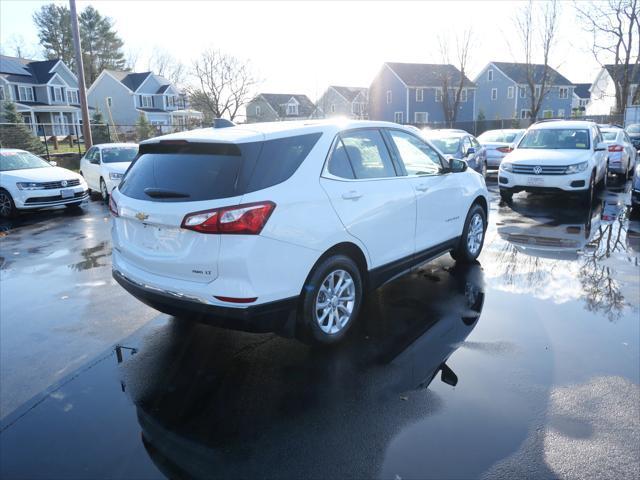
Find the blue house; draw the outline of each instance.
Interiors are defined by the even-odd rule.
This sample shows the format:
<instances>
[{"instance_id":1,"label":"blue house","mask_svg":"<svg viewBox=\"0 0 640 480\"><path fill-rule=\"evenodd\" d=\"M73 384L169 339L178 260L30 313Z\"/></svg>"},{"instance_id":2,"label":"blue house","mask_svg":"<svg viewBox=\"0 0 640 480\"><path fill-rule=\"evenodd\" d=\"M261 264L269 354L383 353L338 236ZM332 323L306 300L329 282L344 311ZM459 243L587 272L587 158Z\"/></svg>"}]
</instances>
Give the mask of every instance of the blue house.
<instances>
[{"instance_id":1,"label":"blue house","mask_svg":"<svg viewBox=\"0 0 640 480\"><path fill-rule=\"evenodd\" d=\"M522 118L531 118L531 94L527 79L528 64L519 63L497 62L490 62L478 75L475 80L477 88L476 115L482 114L487 120ZM547 67L548 80L538 118L561 118L571 116L574 84L551 67ZM537 64L531 65L534 81L541 84L545 70L544 65ZM536 85L537 96L541 95L541 85Z\"/></svg>"},{"instance_id":2,"label":"blue house","mask_svg":"<svg viewBox=\"0 0 640 480\"><path fill-rule=\"evenodd\" d=\"M443 94L445 86L450 99L455 96L462 74L455 66L447 64L423 64L386 62L373 81L369 90L369 118L373 120L382 120L405 124L420 124L445 122L446 118L443 106ZM475 117L476 85L464 75L456 121L472 121Z\"/></svg>"}]
</instances>

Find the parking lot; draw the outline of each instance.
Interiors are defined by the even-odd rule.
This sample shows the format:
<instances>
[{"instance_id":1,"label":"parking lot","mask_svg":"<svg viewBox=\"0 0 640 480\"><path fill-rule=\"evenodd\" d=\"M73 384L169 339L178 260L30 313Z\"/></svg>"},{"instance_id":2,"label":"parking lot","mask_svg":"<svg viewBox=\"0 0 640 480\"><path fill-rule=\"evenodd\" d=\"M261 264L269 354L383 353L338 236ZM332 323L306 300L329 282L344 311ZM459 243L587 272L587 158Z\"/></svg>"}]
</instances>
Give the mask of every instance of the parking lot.
<instances>
[{"instance_id":1,"label":"parking lot","mask_svg":"<svg viewBox=\"0 0 640 480\"><path fill-rule=\"evenodd\" d=\"M640 477L640 221L628 218L629 184L603 190L591 208L560 196L516 194L512 205L500 203L495 179L489 181L491 202L486 243L477 265L462 268L447 255L369 294L361 320L346 342L335 349L316 349L276 335L233 332L160 315L131 297L111 279L108 208L94 200L82 211L49 210L0 223L0 315L0 473L3 478L214 478L525 478L636 478Z\"/></svg>"}]
</instances>

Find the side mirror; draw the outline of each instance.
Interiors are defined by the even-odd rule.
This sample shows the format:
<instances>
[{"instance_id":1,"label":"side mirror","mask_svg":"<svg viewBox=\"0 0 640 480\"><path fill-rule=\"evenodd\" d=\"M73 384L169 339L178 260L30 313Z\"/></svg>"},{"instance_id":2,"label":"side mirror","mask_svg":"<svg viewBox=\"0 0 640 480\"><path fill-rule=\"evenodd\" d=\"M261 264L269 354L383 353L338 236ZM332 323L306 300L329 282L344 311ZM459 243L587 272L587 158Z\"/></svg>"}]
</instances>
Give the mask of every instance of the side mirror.
<instances>
[{"instance_id":1,"label":"side mirror","mask_svg":"<svg viewBox=\"0 0 640 480\"><path fill-rule=\"evenodd\" d=\"M49 161L49 163L50 165L55 167L56 165L57 167L57 162L55 161Z\"/></svg>"},{"instance_id":2,"label":"side mirror","mask_svg":"<svg viewBox=\"0 0 640 480\"><path fill-rule=\"evenodd\" d=\"M476 153L476 151L475 147L469 147L466 152L465 155L468 156Z\"/></svg>"},{"instance_id":3,"label":"side mirror","mask_svg":"<svg viewBox=\"0 0 640 480\"><path fill-rule=\"evenodd\" d=\"M463 172L467 170L468 166L467 162L463 160L454 158L450 158L448 159L450 171L454 173L459 172Z\"/></svg>"},{"instance_id":4,"label":"side mirror","mask_svg":"<svg viewBox=\"0 0 640 480\"><path fill-rule=\"evenodd\" d=\"M595 148L595 151L606 151L607 149L607 144L603 142L601 142L597 144Z\"/></svg>"},{"instance_id":5,"label":"side mirror","mask_svg":"<svg viewBox=\"0 0 640 480\"><path fill-rule=\"evenodd\" d=\"M456 374L443 362L440 367L441 371L441 381L451 386L455 387L458 382L458 378Z\"/></svg>"}]
</instances>

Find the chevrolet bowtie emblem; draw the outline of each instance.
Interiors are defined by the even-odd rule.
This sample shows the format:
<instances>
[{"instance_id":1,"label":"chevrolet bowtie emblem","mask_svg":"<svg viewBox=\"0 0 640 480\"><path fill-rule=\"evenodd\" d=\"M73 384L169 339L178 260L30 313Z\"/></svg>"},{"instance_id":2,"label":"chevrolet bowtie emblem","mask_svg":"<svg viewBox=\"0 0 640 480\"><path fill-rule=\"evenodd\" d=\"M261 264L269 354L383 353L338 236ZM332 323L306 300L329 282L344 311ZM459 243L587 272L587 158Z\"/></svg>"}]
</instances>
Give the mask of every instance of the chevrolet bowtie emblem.
<instances>
[{"instance_id":1,"label":"chevrolet bowtie emblem","mask_svg":"<svg viewBox=\"0 0 640 480\"><path fill-rule=\"evenodd\" d=\"M142 212L138 212L135 216L138 220L143 221L147 219L148 219L149 216L146 214Z\"/></svg>"}]
</instances>

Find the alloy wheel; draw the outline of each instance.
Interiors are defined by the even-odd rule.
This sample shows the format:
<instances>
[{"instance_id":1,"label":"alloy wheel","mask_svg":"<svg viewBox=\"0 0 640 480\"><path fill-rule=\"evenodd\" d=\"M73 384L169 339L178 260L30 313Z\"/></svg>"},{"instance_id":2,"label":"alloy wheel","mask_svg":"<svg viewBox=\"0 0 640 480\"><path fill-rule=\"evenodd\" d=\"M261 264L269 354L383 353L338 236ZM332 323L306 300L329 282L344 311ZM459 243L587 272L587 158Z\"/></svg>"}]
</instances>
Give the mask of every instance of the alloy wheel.
<instances>
[{"instance_id":1,"label":"alloy wheel","mask_svg":"<svg viewBox=\"0 0 640 480\"><path fill-rule=\"evenodd\" d=\"M327 275L322 283L317 295L315 305L315 310L316 322L322 331L327 334L332 335L337 333L344 329L350 320L355 306L355 285L352 276L345 270L340 269L333 271Z\"/></svg>"},{"instance_id":2,"label":"alloy wheel","mask_svg":"<svg viewBox=\"0 0 640 480\"><path fill-rule=\"evenodd\" d=\"M467 236L467 246L469 251L472 255L476 255L481 247L484 233L484 223L482 217L479 213L475 213L472 218L470 222L468 231Z\"/></svg>"},{"instance_id":3,"label":"alloy wheel","mask_svg":"<svg viewBox=\"0 0 640 480\"><path fill-rule=\"evenodd\" d=\"M10 214L12 209L11 200L7 194L3 192L0 192L0 216L4 217L8 217Z\"/></svg>"},{"instance_id":4,"label":"alloy wheel","mask_svg":"<svg viewBox=\"0 0 640 480\"><path fill-rule=\"evenodd\" d=\"M106 201L108 197L108 193L106 185L104 181L104 180L101 179L100 186L101 195L103 200Z\"/></svg>"}]
</instances>

